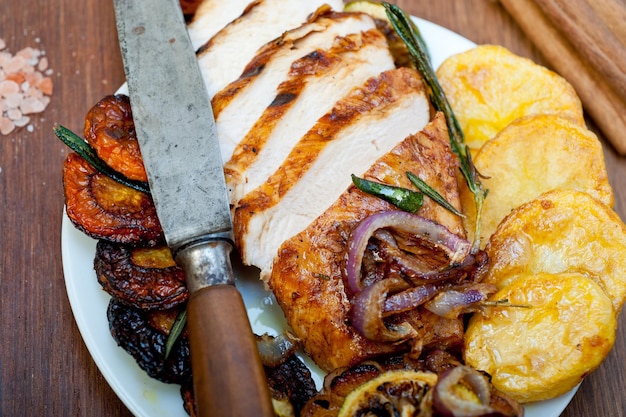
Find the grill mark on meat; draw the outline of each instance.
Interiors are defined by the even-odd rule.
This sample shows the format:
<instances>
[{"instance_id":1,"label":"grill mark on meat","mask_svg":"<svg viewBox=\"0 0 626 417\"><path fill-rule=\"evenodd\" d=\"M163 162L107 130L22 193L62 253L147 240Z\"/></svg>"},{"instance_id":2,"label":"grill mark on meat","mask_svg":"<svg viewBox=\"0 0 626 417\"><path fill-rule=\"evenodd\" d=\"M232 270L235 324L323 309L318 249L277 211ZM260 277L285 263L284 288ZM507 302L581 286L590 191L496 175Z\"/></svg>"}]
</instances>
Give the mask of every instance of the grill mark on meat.
<instances>
[{"instance_id":1,"label":"grill mark on meat","mask_svg":"<svg viewBox=\"0 0 626 417\"><path fill-rule=\"evenodd\" d=\"M286 315L288 323L298 338L302 338L305 350L325 371L351 365L378 355L407 350L408 346L373 342L363 338L350 325L349 315L351 306L342 277L343 262L347 241L351 232L361 220L374 213L395 209L391 204L362 192L351 185L329 208L302 231L284 242L277 252L268 284ZM377 160L363 176L369 179L404 187L412 187L405 175L406 170L417 173L456 207L460 207L454 166L448 167L450 158L455 158L450 150L444 117L439 113L419 134L411 135ZM417 328L423 348L454 346L460 339L463 330L461 320L448 320L419 310L405 318ZM463 233L462 223L458 217L448 218L447 211L427 197L418 214L444 223L450 230Z\"/></svg>"},{"instance_id":2,"label":"grill mark on meat","mask_svg":"<svg viewBox=\"0 0 626 417\"><path fill-rule=\"evenodd\" d=\"M353 34L337 39L334 47L327 51L316 50L292 64L288 79L279 86L278 97L288 98L297 97L291 100L278 100L268 107L246 135L235 148L230 159L225 165L226 180L231 190L231 200L234 204L265 181L285 159L296 142L326 113L332 108L334 103L367 80L380 72L394 67L393 60L388 51L386 40L378 30L374 29L361 34Z\"/></svg>"},{"instance_id":3,"label":"grill mark on meat","mask_svg":"<svg viewBox=\"0 0 626 417\"><path fill-rule=\"evenodd\" d=\"M192 20L188 26L188 32L193 46L196 50L212 38L217 33L231 22L242 15L251 2L250 0L230 0L226 1L220 0L205 0L200 3L197 9Z\"/></svg>"},{"instance_id":4,"label":"grill mark on meat","mask_svg":"<svg viewBox=\"0 0 626 417\"><path fill-rule=\"evenodd\" d=\"M228 24L197 50L198 61L201 69L209 97L213 98L215 94L240 76L247 65L256 54L259 48L282 35L286 31L297 27L308 21L311 16L315 16L318 8L322 7L326 10L327 4L339 10L343 7L343 2L339 0L303 0L287 2L276 0L259 0L250 4L241 16Z\"/></svg>"},{"instance_id":5,"label":"grill mark on meat","mask_svg":"<svg viewBox=\"0 0 626 417\"><path fill-rule=\"evenodd\" d=\"M244 69L241 76L215 95L212 101L212 105L215 117L218 118L221 112L225 108L252 83L256 82L260 78L265 82L272 81L272 77L280 79L281 74L286 74L291 63L313 49L327 49L331 47L333 40L337 37L368 30L375 27L373 20L366 15L360 14L336 12L328 9L317 14L314 19L297 28L286 32L279 38L264 45ZM270 73L267 77L261 77L267 66ZM271 84L266 87L271 89Z\"/></svg>"},{"instance_id":6,"label":"grill mark on meat","mask_svg":"<svg viewBox=\"0 0 626 417\"><path fill-rule=\"evenodd\" d=\"M244 262L260 267L262 278L267 278L274 257L280 244L305 228L318 216L322 214L349 185L351 171L358 174L412 132L419 131L429 120L428 104L420 77L415 71L404 68L390 70L370 79L363 87L357 89L341 100L304 135L278 169L259 187L240 200L235 209L234 218L235 233Z\"/></svg>"},{"instance_id":7,"label":"grill mark on meat","mask_svg":"<svg viewBox=\"0 0 626 417\"><path fill-rule=\"evenodd\" d=\"M222 90L213 98L212 102L223 161L227 162L231 157L235 148L275 98L278 86L287 79L293 62L316 49L327 50L332 48L336 39L349 34L365 32L376 27L372 18L364 14L329 12L328 11L317 16L314 20L286 33L280 38L263 47L252 62L247 66L245 71L252 76L245 78L241 77Z\"/></svg>"}]
</instances>

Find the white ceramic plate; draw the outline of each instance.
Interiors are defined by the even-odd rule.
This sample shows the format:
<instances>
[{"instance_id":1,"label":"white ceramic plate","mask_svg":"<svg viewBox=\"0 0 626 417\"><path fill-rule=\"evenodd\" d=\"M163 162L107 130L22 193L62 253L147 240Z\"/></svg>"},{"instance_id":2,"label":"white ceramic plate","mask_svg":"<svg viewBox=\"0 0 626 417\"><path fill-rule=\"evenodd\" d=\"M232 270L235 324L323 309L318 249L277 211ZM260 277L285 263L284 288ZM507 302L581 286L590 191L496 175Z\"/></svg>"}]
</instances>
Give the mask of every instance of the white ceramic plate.
<instances>
[{"instance_id":1,"label":"white ceramic plate","mask_svg":"<svg viewBox=\"0 0 626 417\"><path fill-rule=\"evenodd\" d=\"M136 417L187 417L183 407L178 385L163 384L149 377L137 365L132 357L119 347L110 335L106 313L110 298L102 289L96 278L93 266L96 242L74 228L64 212L62 226L62 254L66 288L75 319L85 343L96 364L113 390ZM258 334L269 333L275 335L282 332L286 327L284 316L272 295L264 290L254 270L234 265L235 271L253 329ZM415 19L429 47L433 67L437 68L447 56L464 51L474 46L472 42L444 28L420 19ZM566 394L553 400L526 405L526 417L558 417L577 391L573 390ZM317 386L321 387L323 374L307 357L302 358L312 370Z\"/></svg>"}]
</instances>

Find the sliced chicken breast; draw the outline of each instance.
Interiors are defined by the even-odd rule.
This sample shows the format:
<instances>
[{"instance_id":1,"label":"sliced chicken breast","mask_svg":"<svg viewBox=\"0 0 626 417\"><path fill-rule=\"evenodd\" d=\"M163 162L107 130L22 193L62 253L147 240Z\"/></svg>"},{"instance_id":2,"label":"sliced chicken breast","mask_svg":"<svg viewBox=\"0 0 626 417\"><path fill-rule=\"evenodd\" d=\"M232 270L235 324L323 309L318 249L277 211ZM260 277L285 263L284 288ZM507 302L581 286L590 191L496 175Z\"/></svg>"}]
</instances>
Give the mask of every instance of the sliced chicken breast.
<instances>
[{"instance_id":1,"label":"sliced chicken breast","mask_svg":"<svg viewBox=\"0 0 626 417\"><path fill-rule=\"evenodd\" d=\"M262 280L269 278L273 262L281 244L303 230L333 204L351 183L351 174L362 175L375 161L394 147L410 134L418 132L429 122L429 104L420 75L413 70L402 68L387 71L367 81L362 87L355 89L343 98L304 135L293 148L288 157L263 184L240 200L235 210L234 220L235 234L244 263L260 267Z\"/></svg>"},{"instance_id":2,"label":"sliced chicken breast","mask_svg":"<svg viewBox=\"0 0 626 417\"><path fill-rule=\"evenodd\" d=\"M254 124L276 97L278 86L289 77L289 73L293 62L317 50L329 50L338 38L371 30L376 27L372 18L365 14L346 13L329 11L316 16L314 20L286 33L279 38L265 45L257 54L245 69L243 75L215 95L212 102L222 154L222 160L226 162L230 159L235 148L250 130Z\"/></svg>"},{"instance_id":3,"label":"sliced chicken breast","mask_svg":"<svg viewBox=\"0 0 626 417\"><path fill-rule=\"evenodd\" d=\"M393 59L388 50L386 39L376 28L367 32L354 34L336 39L335 45L329 51L317 50L293 63L288 79L280 85L275 99L235 148L232 156L225 166L226 179L231 195L231 201L237 206L239 200L264 183L289 155L295 145L336 103L354 89L363 85L368 79L394 67Z\"/></svg>"},{"instance_id":4,"label":"sliced chicken breast","mask_svg":"<svg viewBox=\"0 0 626 417\"><path fill-rule=\"evenodd\" d=\"M259 48L268 42L280 36L285 32L301 25L314 15L318 8L326 4L338 10L343 9L343 2L339 0L294 0L290 1L276 0L255 0L240 17L230 23L197 50L199 64L204 77L208 93L211 98L218 92L241 75L246 65L252 60Z\"/></svg>"},{"instance_id":5,"label":"sliced chicken breast","mask_svg":"<svg viewBox=\"0 0 626 417\"><path fill-rule=\"evenodd\" d=\"M305 350L319 366L328 371L353 364L381 354L408 350L407 344L382 343L366 340L350 324L351 304L342 278L343 261L349 235L361 220L374 213L395 209L392 205L350 186L329 208L305 229L282 244L274 261L269 286L274 293L294 333L303 341ZM365 173L364 178L407 188L412 187L405 174L407 170L417 174L458 209L460 205L456 176L457 161L450 149L444 117L440 114L420 133L408 136L389 152L385 153ZM362 145L351 144L345 149L349 157L336 158L331 165L324 167L316 188L313 181L299 180L308 187L303 193L313 197L305 198L312 204L325 193L332 194L330 190L334 182L341 182L351 171L367 165L353 162L373 137L382 136L384 131L396 131L402 122L390 113L405 113L405 118L420 117L415 110L406 106L406 111L391 108L378 112L377 116L388 115L379 123L373 122L371 116L358 132ZM416 309L407 319L417 332L422 349L457 347L464 335L461 320L444 319L422 309ZM454 216L426 197L423 208L417 214L433 219L458 234L464 235L460 218ZM283 210L284 220L272 224L273 219L264 223L265 229L253 234L259 236L257 246L263 246L269 239L265 232L271 233L276 228L282 228L277 223L289 223L289 214ZM259 220L268 216L263 212L259 212Z\"/></svg>"},{"instance_id":6,"label":"sliced chicken breast","mask_svg":"<svg viewBox=\"0 0 626 417\"><path fill-rule=\"evenodd\" d=\"M194 48L197 49L208 41L231 22L235 20L243 14L246 9L253 1L251 0L204 0L198 6L192 20L188 26L188 32Z\"/></svg>"}]
</instances>

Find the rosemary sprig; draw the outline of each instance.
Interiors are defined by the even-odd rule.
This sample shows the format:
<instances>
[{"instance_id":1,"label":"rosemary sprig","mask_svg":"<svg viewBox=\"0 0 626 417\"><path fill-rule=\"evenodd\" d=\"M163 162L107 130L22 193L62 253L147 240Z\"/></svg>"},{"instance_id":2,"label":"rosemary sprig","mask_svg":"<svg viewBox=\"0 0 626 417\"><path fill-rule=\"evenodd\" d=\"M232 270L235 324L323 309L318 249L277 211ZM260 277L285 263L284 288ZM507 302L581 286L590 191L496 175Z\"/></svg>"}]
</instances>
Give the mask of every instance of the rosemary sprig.
<instances>
[{"instance_id":1,"label":"rosemary sprig","mask_svg":"<svg viewBox=\"0 0 626 417\"><path fill-rule=\"evenodd\" d=\"M423 194L415 191L400 187L393 186L371 181L358 177L353 174L352 176L352 180L356 187L362 191L380 198L394 205L404 211L414 213L422 207L423 201Z\"/></svg>"},{"instance_id":2,"label":"rosemary sprig","mask_svg":"<svg viewBox=\"0 0 626 417\"><path fill-rule=\"evenodd\" d=\"M177 316L173 324L167 339L165 347L165 359L168 358L174 345L179 338L185 326L187 319L187 315L186 310L182 310Z\"/></svg>"},{"instance_id":3,"label":"rosemary sprig","mask_svg":"<svg viewBox=\"0 0 626 417\"><path fill-rule=\"evenodd\" d=\"M469 149L465 143L462 130L437 79L430 62L423 38L419 32L413 29L415 25L407 14L397 6L384 2L383 4L390 22L401 39L405 42L413 63L423 76L428 88L430 99L436 110L442 111L445 117L449 133L451 148L458 157L460 162L460 169L469 189L473 193L476 206L476 221L474 235L473 251L479 250L480 241L480 228L483 203L487 195L487 191L483 186L478 172L473 164Z\"/></svg>"},{"instance_id":4,"label":"rosemary sprig","mask_svg":"<svg viewBox=\"0 0 626 417\"><path fill-rule=\"evenodd\" d=\"M456 215L461 217L465 217L465 215L459 211L453 206L439 193L420 178L416 175L410 172L405 172L410 181L424 194L443 207L452 213Z\"/></svg>"},{"instance_id":5,"label":"rosemary sprig","mask_svg":"<svg viewBox=\"0 0 626 417\"><path fill-rule=\"evenodd\" d=\"M132 180L117 171L114 170L98 156L94 148L92 147L84 140L67 128L61 125L54 126L54 133L61 141L78 154L97 170L101 173L124 185L145 193L150 193L149 184L142 181Z\"/></svg>"},{"instance_id":6,"label":"rosemary sprig","mask_svg":"<svg viewBox=\"0 0 626 417\"><path fill-rule=\"evenodd\" d=\"M501 300L485 301L484 301L480 303L482 306L491 307L524 308L532 308L532 306L531 305L523 304L515 304L511 303L508 299L499 299Z\"/></svg>"}]
</instances>

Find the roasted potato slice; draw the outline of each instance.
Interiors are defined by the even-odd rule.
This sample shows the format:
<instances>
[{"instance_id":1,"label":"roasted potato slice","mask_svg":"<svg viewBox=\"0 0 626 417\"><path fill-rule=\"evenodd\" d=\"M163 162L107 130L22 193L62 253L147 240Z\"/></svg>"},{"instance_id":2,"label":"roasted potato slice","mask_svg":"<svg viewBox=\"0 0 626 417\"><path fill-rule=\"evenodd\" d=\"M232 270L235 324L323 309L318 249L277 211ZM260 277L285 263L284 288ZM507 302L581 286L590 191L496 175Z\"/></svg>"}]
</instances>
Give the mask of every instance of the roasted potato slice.
<instances>
[{"instance_id":1,"label":"roasted potato slice","mask_svg":"<svg viewBox=\"0 0 626 417\"><path fill-rule=\"evenodd\" d=\"M551 115L540 115L519 119L508 126L494 138L485 144L473 159L479 172L484 175L483 184L489 191L483 207L481 241L484 245L500 222L516 207L539 196L543 193L555 189L572 189L587 192L608 206L612 206L614 201L613 191L609 183L601 143L592 132L565 119ZM471 213L465 219L467 230L474 231L473 197L466 188L462 187L461 197L465 208Z\"/></svg>"},{"instance_id":2,"label":"roasted potato slice","mask_svg":"<svg viewBox=\"0 0 626 417\"><path fill-rule=\"evenodd\" d=\"M568 119L579 126L584 126L583 110L581 102L572 86L564 79L555 73L527 59L516 55L501 46L483 45L453 56L444 61L438 69L436 74L464 133L467 145L475 151L513 121L524 116L540 114L554 114Z\"/></svg>"},{"instance_id":3,"label":"roasted potato slice","mask_svg":"<svg viewBox=\"0 0 626 417\"><path fill-rule=\"evenodd\" d=\"M612 301L615 311L619 312L626 298L626 259L623 255L626 251L626 226L614 211L586 193L568 190L556 190L544 194L514 210L498 227L486 247L490 262L490 267L484 280L496 285L501 289L520 276L544 272L549 273L572 272L582 273L597 282Z\"/></svg>"},{"instance_id":4,"label":"roasted potato slice","mask_svg":"<svg viewBox=\"0 0 626 417\"><path fill-rule=\"evenodd\" d=\"M465 348L464 357L467 365L491 374L494 387L522 403L544 400L558 396L570 390L599 365L608 354L614 343L616 327L616 317L611 301L597 283L581 274L570 273L554 274L543 273L519 278L493 296L492 300L507 300L513 304L529 307L489 307L484 314L478 313L471 318L465 337Z\"/></svg>"}]
</instances>

